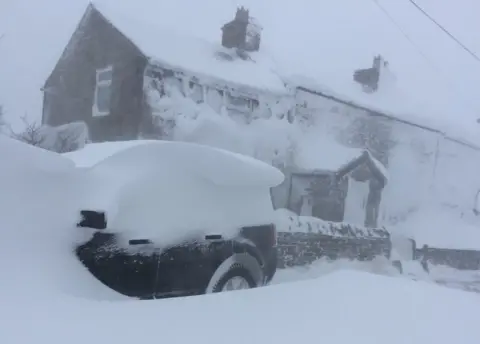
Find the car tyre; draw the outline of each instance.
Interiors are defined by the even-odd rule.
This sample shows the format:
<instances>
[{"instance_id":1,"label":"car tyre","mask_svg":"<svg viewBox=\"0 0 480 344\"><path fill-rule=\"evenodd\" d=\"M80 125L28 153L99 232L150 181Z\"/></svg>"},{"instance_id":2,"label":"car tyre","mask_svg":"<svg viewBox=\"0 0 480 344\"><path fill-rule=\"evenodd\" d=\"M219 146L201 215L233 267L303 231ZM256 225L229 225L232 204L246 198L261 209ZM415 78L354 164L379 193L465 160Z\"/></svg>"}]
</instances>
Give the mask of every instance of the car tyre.
<instances>
[{"instance_id":1,"label":"car tyre","mask_svg":"<svg viewBox=\"0 0 480 344\"><path fill-rule=\"evenodd\" d=\"M257 287L257 284L254 279L250 273L247 269L240 265L235 264L221 277L215 285L212 290L213 293L227 291L232 291L245 289L249 289Z\"/></svg>"}]
</instances>

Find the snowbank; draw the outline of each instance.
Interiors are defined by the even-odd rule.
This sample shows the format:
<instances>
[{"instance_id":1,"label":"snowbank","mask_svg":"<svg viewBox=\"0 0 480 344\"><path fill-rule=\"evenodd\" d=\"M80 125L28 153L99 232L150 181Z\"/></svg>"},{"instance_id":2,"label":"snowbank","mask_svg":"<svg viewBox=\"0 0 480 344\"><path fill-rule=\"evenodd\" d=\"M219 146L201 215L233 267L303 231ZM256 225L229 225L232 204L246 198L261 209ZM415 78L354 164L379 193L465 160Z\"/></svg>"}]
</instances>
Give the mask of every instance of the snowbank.
<instances>
[{"instance_id":1,"label":"snowbank","mask_svg":"<svg viewBox=\"0 0 480 344\"><path fill-rule=\"evenodd\" d=\"M77 260L72 251L79 229L74 227L78 206L78 193L84 186L77 183L79 170L72 174L71 163L61 156L9 140L1 140L0 145L3 161L0 171L0 227L2 238L0 245L0 267L4 277L0 286L0 343L67 342L72 344L89 342L93 337L100 341L115 340L117 344L148 341L157 334L151 329L160 329L162 339L180 343L213 341L211 327L215 326L214 338L229 338L230 343L244 343L252 340L252 334L260 342L292 343L292 341L310 341L318 339L319 333L331 344L358 343L423 344L426 340L469 343L476 343L480 335L476 317L480 304L479 296L427 284L349 271L332 273L315 280L291 283L245 291L157 301L139 301L111 302L123 299L95 280ZM149 145L141 145L119 153L96 166L111 167L128 155L141 156ZM17 155L30 158L22 161L9 152L13 151ZM183 324L184 331L170 324ZM128 170L136 169L134 163Z\"/></svg>"},{"instance_id":2,"label":"snowbank","mask_svg":"<svg viewBox=\"0 0 480 344\"><path fill-rule=\"evenodd\" d=\"M419 344L425 341L475 343L480 334L476 317L480 303L477 295L439 287L421 282L406 281L350 271L331 274L320 279L286 284L252 290L217 294L206 296L146 302L99 303L66 298L55 300L38 300L25 304L22 297L15 301L2 304L2 312L8 312L1 324L0 339L7 343L55 342L84 343L94 338L107 341L113 338L116 343L148 342L155 334L151 329L160 329L163 340L182 343L195 342L204 343L211 342L212 338L229 338L230 343L244 343L252 340L253 335L256 342L270 342L285 343L314 341L320 337L327 338L330 344L359 343ZM170 324L184 324L183 329ZM210 330L215 325L215 334ZM27 314L23 306L28 307Z\"/></svg>"},{"instance_id":3,"label":"snowbank","mask_svg":"<svg viewBox=\"0 0 480 344\"><path fill-rule=\"evenodd\" d=\"M2 156L2 171L16 171L21 167L26 170L31 169L37 169L43 172L64 172L74 168L74 164L69 160L61 157L57 154L50 151L32 146L17 140L12 139L6 136L0 134L0 156Z\"/></svg>"},{"instance_id":4,"label":"snowbank","mask_svg":"<svg viewBox=\"0 0 480 344\"><path fill-rule=\"evenodd\" d=\"M423 207L411 214L403 221L389 227L389 230L395 233L413 238L417 242L417 247L422 247L425 243L429 246L441 248L472 249L480 250L480 218L468 213L462 214L454 209L450 209L446 207L433 207Z\"/></svg>"},{"instance_id":5,"label":"snowbank","mask_svg":"<svg viewBox=\"0 0 480 344\"><path fill-rule=\"evenodd\" d=\"M74 165L70 160L58 154L28 145L0 135L0 154L2 161L0 172L0 267L5 276L0 284L0 303L3 309L9 311L12 299L15 303L20 298L27 304L33 299L42 298L46 296L60 298L66 294L90 298L118 298L116 294L104 287L85 270L73 254L74 243L84 238L75 226L78 220L78 197L79 192ZM2 323L0 333L5 333Z\"/></svg>"}]
</instances>

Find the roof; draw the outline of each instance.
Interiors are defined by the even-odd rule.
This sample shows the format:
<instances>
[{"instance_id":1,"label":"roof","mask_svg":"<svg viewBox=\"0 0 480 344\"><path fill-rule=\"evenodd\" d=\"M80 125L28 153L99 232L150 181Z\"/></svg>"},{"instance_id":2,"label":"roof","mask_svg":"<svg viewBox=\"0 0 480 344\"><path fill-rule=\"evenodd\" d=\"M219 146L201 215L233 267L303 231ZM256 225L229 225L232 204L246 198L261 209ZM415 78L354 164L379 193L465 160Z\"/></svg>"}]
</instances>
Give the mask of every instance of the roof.
<instances>
[{"instance_id":1,"label":"roof","mask_svg":"<svg viewBox=\"0 0 480 344\"><path fill-rule=\"evenodd\" d=\"M261 51L255 58L259 61L253 68L249 62L239 61L239 67L231 68L231 63L222 63L211 59L211 49L219 46L222 25L234 18L235 4L218 0L211 0L207 3L178 0L174 4L148 0L121 3L110 0L98 0L96 6L150 56L161 58L198 72L211 73L213 76L255 85L260 88L282 89L283 85L272 70L277 71L284 80L293 81L299 75L308 76L313 82L307 85L300 81L299 86L315 86L332 90L328 94L404 120L447 133L452 136L478 142L479 127L474 121L480 114L480 103L472 105L476 98L463 96L474 89L480 78L479 69L438 29L429 25L428 21L408 4L385 3L384 7L411 36L410 41L372 0L366 3L353 0L341 0L329 3L305 0L302 6L290 2L242 0L242 5L248 8L263 26ZM380 53L389 63L390 79L381 81L379 91L367 95L353 79L353 70L371 67L373 57ZM166 39L161 34L166 26L186 35L197 35L201 40L183 45L184 40L176 41L171 53L161 45L171 43L169 30ZM117 18L112 8L128 14L129 20ZM134 18L141 18L143 25L128 25ZM192 52L196 58L191 60L188 54L182 54L182 50ZM272 56L276 59L273 64L268 56ZM457 115L460 110L462 114L461 121ZM424 48L420 53L416 46Z\"/></svg>"},{"instance_id":2,"label":"roof","mask_svg":"<svg viewBox=\"0 0 480 344\"><path fill-rule=\"evenodd\" d=\"M452 136L467 138L478 141L480 127L474 122L480 114L480 103L471 90L480 80L480 67L451 42L445 34L433 26L407 2L380 2L407 33L408 39L384 12L377 6L375 1L360 2L353 0L342 0L326 3L305 0L302 6L285 2L276 7L274 14L262 16L252 8L267 29L262 40L268 41L277 62L283 69L281 73L296 81L298 85L321 89L327 94L406 120L445 132ZM353 81L353 72L358 69L368 68L372 66L373 57L380 53L389 63L384 80L380 80L379 90L374 93L365 93L359 84ZM286 32L280 19L287 12L290 23L295 23ZM297 75L308 76L310 81L298 80ZM265 9L271 5L262 5ZM464 96L470 92L470 97Z\"/></svg>"},{"instance_id":3,"label":"roof","mask_svg":"<svg viewBox=\"0 0 480 344\"><path fill-rule=\"evenodd\" d=\"M315 140L307 138L299 141L295 152L294 163L297 168L302 171L326 171L335 172L340 170L341 168L362 155L365 150L354 148L349 148L336 143L332 140L326 140L319 139Z\"/></svg>"},{"instance_id":4,"label":"roof","mask_svg":"<svg viewBox=\"0 0 480 344\"><path fill-rule=\"evenodd\" d=\"M110 4L105 1L97 1L93 5L104 17L139 48L151 61L171 68L192 72L198 77L208 78L237 85L239 88L244 87L256 89L261 92L267 92L286 95L287 91L281 78L274 71L274 64L268 57L259 53L250 53L251 60L243 60L238 57L231 61L227 59L219 57L218 53L228 53L227 49L223 48L220 43L220 27L217 41L211 41L182 33L170 27L163 26L161 20L149 21L149 17L143 15L149 8L140 8L134 12L125 12L125 8L116 4Z\"/></svg>"},{"instance_id":5,"label":"roof","mask_svg":"<svg viewBox=\"0 0 480 344\"><path fill-rule=\"evenodd\" d=\"M196 73L265 90L285 91L281 78L335 97L350 104L363 106L383 114L444 133L453 138L479 143L480 126L474 122L480 113L480 99L473 96L480 77L480 69L440 31L434 27L408 3L389 2L382 4L404 30L404 34L373 1L365 3L354 0L341 0L329 3L305 0L302 6L289 2L243 0L242 5L246 6L264 27L260 53L252 54L256 63L238 60L233 62L217 61L211 52L220 49L221 27L233 18L236 4L219 0L211 0L206 3L187 0L178 0L174 3L150 0L127 1L97 0L94 6L148 56L161 62L191 70ZM390 78L388 82L381 84L378 93L366 94L352 78L354 70L371 67L373 55L383 55L389 63ZM462 23L450 23L463 30L463 39L472 33ZM473 38L467 43L476 44Z\"/></svg>"}]
</instances>

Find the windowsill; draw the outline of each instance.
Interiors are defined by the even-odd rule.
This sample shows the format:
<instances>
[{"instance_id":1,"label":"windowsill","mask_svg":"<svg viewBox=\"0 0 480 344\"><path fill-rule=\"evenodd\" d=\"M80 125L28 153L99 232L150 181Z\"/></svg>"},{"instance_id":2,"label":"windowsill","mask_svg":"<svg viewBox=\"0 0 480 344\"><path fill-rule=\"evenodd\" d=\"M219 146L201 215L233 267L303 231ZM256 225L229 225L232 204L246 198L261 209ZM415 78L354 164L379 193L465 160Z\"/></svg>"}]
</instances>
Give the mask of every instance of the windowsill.
<instances>
[{"instance_id":1,"label":"windowsill","mask_svg":"<svg viewBox=\"0 0 480 344\"><path fill-rule=\"evenodd\" d=\"M105 117L110 115L110 111L106 112L100 112L94 109L92 113L92 117L94 118L101 117Z\"/></svg>"},{"instance_id":2,"label":"windowsill","mask_svg":"<svg viewBox=\"0 0 480 344\"><path fill-rule=\"evenodd\" d=\"M239 106L227 105L226 108L229 111L234 111L244 113L251 113L252 111L251 109L247 107Z\"/></svg>"}]
</instances>

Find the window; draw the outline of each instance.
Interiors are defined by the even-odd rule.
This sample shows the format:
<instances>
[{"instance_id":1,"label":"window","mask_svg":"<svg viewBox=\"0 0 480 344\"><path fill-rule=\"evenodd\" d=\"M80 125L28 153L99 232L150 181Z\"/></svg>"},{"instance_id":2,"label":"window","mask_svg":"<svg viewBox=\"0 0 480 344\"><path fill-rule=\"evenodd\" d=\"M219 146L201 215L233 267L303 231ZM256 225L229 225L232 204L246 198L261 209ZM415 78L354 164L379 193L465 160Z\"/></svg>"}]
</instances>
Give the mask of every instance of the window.
<instances>
[{"instance_id":1,"label":"window","mask_svg":"<svg viewBox=\"0 0 480 344\"><path fill-rule=\"evenodd\" d=\"M190 81L189 84L189 90L190 98L197 103L201 103L205 101L204 100L203 87L199 84L192 81Z\"/></svg>"},{"instance_id":2,"label":"window","mask_svg":"<svg viewBox=\"0 0 480 344\"><path fill-rule=\"evenodd\" d=\"M258 100L253 99L245 97L239 95L235 95L230 92L227 92L227 108L243 112L251 112L255 110L259 105L259 104Z\"/></svg>"},{"instance_id":3,"label":"window","mask_svg":"<svg viewBox=\"0 0 480 344\"><path fill-rule=\"evenodd\" d=\"M94 96L93 112L93 116L105 116L110 113L111 95L111 90L113 70L113 66L109 66L102 69L98 69L96 72L96 86Z\"/></svg>"}]
</instances>

